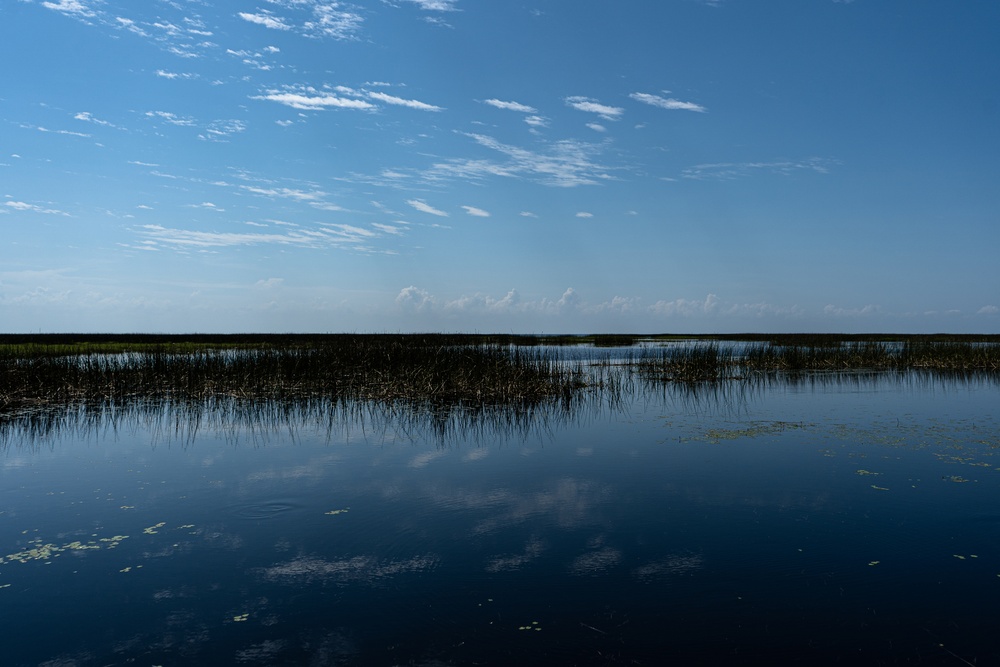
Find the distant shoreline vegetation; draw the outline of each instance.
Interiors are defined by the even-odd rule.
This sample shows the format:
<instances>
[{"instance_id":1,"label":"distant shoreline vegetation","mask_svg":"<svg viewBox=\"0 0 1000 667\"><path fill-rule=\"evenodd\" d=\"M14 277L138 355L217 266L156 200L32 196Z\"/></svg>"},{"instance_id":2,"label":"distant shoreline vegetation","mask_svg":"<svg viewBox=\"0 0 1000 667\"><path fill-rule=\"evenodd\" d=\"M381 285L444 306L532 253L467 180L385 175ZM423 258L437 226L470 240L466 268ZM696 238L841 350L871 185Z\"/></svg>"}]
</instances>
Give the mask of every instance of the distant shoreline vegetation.
<instances>
[{"instance_id":1,"label":"distant shoreline vegetation","mask_svg":"<svg viewBox=\"0 0 1000 667\"><path fill-rule=\"evenodd\" d=\"M437 408L461 406L468 408L528 407L561 402L566 406L587 390L615 394L633 377L655 382L720 382L770 374L851 371L879 372L917 370L958 374L1000 375L1000 335L788 334L637 335L375 334L168 334L0 334L0 418L33 409L78 405L199 401L222 398L243 401L297 401L306 400L400 402ZM608 349L606 359L566 360L556 346L588 346Z\"/></svg>"}]
</instances>

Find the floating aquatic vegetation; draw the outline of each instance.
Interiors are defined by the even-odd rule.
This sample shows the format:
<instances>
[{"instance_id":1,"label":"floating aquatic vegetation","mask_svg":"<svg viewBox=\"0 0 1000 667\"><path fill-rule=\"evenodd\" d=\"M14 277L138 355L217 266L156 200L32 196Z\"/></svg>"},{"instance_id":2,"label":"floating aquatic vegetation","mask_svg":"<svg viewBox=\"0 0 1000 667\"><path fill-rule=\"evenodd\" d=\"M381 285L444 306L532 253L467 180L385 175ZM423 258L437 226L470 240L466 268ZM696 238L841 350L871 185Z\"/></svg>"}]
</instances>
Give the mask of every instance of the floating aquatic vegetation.
<instances>
[{"instance_id":1,"label":"floating aquatic vegetation","mask_svg":"<svg viewBox=\"0 0 1000 667\"><path fill-rule=\"evenodd\" d=\"M27 543L32 547L0 557L0 564L15 562L27 563L34 560L49 561L65 552L81 552L90 550L109 549L115 548L120 542L129 536L117 535L112 537L89 541L85 543L77 540L59 545L45 542L40 538L35 538Z\"/></svg>"},{"instance_id":2,"label":"floating aquatic vegetation","mask_svg":"<svg viewBox=\"0 0 1000 667\"><path fill-rule=\"evenodd\" d=\"M715 445L724 440L733 440L756 437L780 433L790 430L794 430L806 428L806 424L798 422L776 421L754 421L742 428L724 429L708 429L702 437Z\"/></svg>"},{"instance_id":3,"label":"floating aquatic vegetation","mask_svg":"<svg viewBox=\"0 0 1000 667\"><path fill-rule=\"evenodd\" d=\"M160 522L154 525L143 529L142 533L151 535L153 534L157 534L159 529L166 525L166 522Z\"/></svg>"}]
</instances>

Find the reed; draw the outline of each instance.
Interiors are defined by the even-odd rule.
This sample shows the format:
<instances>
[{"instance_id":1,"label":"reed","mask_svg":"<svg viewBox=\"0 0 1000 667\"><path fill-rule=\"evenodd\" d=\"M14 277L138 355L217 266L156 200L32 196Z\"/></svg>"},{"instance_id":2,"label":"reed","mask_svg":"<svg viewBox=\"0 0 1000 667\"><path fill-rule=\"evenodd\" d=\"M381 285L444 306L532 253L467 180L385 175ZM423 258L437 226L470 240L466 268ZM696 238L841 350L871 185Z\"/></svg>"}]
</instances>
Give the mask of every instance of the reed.
<instances>
[{"instance_id":1,"label":"reed","mask_svg":"<svg viewBox=\"0 0 1000 667\"><path fill-rule=\"evenodd\" d=\"M1000 344L985 342L912 340L900 343L865 340L835 343L831 340L814 340L809 345L750 342L742 345L734 344L722 347L716 342L669 346L642 351L632 363L639 373L648 379L670 382L695 382L742 378L757 374L852 371L880 372L918 369L945 372L966 372L994 374L1000 371Z\"/></svg>"},{"instance_id":2,"label":"reed","mask_svg":"<svg viewBox=\"0 0 1000 667\"><path fill-rule=\"evenodd\" d=\"M339 400L417 401L433 403L510 404L569 398L585 384L582 370L558 362L552 355L540 349L484 343L468 344L434 336L348 336L303 345L294 340L284 345L201 346L190 352L180 352L159 343L139 351L71 353L55 348L33 354L0 354L0 411L34 406L68 404L87 401L126 401L201 400L227 396L263 400L321 398Z\"/></svg>"},{"instance_id":3,"label":"reed","mask_svg":"<svg viewBox=\"0 0 1000 667\"><path fill-rule=\"evenodd\" d=\"M762 374L826 371L878 371L921 369L929 371L997 374L1000 369L1000 344L989 341L911 337L901 341L863 340L836 341L833 337L790 338L784 342L752 341L725 343L713 339L634 348L614 363L569 364L561 359L548 337L435 334L391 335L338 335L315 336L275 335L205 336L0 336L0 414L41 406L71 405L89 401L200 401L220 397L277 401L310 399L406 402L430 405L513 405L554 401L571 402L584 388L619 395L627 383L621 374L628 370L655 382L716 382ZM637 340L630 336L586 336L593 345L620 345ZM560 344L586 337L551 337Z\"/></svg>"},{"instance_id":4,"label":"reed","mask_svg":"<svg viewBox=\"0 0 1000 667\"><path fill-rule=\"evenodd\" d=\"M708 344L699 344L680 346L669 346L642 350L632 364L643 378L661 381L690 383L695 382L718 381L732 377L737 367L733 350L713 342Z\"/></svg>"}]
</instances>

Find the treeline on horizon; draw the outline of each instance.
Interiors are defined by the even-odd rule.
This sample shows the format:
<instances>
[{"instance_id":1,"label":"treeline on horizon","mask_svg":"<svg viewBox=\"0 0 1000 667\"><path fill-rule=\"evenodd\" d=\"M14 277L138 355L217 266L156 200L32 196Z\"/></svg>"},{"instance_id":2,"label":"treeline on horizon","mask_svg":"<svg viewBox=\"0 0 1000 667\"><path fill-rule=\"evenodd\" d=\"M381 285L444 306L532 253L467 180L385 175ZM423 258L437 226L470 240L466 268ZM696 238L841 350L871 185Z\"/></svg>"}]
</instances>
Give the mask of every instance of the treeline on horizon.
<instances>
[{"instance_id":1,"label":"treeline on horizon","mask_svg":"<svg viewBox=\"0 0 1000 667\"><path fill-rule=\"evenodd\" d=\"M413 344L446 345L566 345L592 344L598 346L626 346L644 342L665 342L685 340L755 342L794 346L821 346L868 342L921 342L1000 343L1000 334L932 333L928 334L886 333L695 333L616 334L604 333L580 334L422 333L186 333L176 334L154 333L0 333L0 346L91 346L95 345L259 347L340 343L352 340L404 341Z\"/></svg>"}]
</instances>

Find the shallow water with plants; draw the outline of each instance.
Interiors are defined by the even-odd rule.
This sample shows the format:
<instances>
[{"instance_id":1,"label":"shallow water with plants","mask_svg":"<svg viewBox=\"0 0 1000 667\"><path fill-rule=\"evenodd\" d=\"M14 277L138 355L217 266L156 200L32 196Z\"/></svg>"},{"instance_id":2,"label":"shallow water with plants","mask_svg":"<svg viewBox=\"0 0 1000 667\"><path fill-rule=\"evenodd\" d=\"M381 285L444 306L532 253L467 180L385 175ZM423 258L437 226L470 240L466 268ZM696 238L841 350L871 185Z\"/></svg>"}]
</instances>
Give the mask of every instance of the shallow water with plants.
<instances>
[{"instance_id":1,"label":"shallow water with plants","mask_svg":"<svg viewBox=\"0 0 1000 667\"><path fill-rule=\"evenodd\" d=\"M570 401L562 384L548 401L519 395L514 403L470 406L470 401L290 395L244 400L237 391L195 399L166 393L156 401L69 401L59 409L36 401L0 423L0 601L5 665L220 665L989 664L1000 662L995 636L1000 573L1000 386L991 374L944 374L921 370L806 372L706 382L675 382L645 371L613 373L642 350L622 347L588 353L567 347L582 394Z\"/></svg>"}]
</instances>

